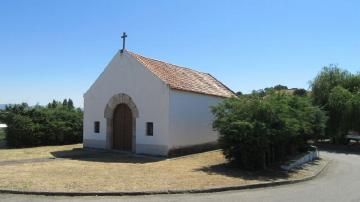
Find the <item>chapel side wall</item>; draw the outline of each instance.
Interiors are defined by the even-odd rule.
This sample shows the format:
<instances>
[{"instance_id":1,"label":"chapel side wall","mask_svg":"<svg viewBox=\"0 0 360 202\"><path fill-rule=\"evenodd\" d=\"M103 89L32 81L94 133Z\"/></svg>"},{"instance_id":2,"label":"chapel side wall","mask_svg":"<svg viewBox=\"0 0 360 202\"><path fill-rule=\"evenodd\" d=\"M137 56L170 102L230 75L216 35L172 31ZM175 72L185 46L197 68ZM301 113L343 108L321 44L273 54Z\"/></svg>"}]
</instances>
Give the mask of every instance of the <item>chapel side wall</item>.
<instances>
[{"instance_id":1,"label":"chapel side wall","mask_svg":"<svg viewBox=\"0 0 360 202\"><path fill-rule=\"evenodd\" d=\"M175 90L170 90L170 146L172 150L180 148L211 143L215 143L218 138L218 132L214 131L212 127L212 123L214 119L214 117L211 111L210 107L215 105L222 101L223 98L194 93Z\"/></svg>"},{"instance_id":2,"label":"chapel side wall","mask_svg":"<svg viewBox=\"0 0 360 202\"><path fill-rule=\"evenodd\" d=\"M139 117L135 120L136 142L136 153L142 153L158 155L166 155L168 151L169 140L168 136L169 126L169 106L169 87L153 74L134 58L125 51L123 54L117 53L104 71L84 96L84 146L96 148L108 148L106 137L107 137L107 123L104 117L104 112L106 105L112 97L116 94L124 93L131 97L139 112ZM146 136L146 122L154 122L154 136ZM100 133L96 134L93 129L94 121L100 121Z\"/></svg>"}]
</instances>

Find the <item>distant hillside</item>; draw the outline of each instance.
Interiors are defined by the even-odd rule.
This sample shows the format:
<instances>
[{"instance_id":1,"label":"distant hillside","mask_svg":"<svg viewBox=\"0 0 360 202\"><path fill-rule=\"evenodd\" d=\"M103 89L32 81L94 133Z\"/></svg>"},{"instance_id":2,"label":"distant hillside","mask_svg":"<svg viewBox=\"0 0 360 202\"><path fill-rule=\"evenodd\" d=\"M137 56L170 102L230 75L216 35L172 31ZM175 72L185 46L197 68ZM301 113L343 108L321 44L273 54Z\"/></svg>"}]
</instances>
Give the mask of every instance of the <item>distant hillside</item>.
<instances>
[{"instance_id":1,"label":"distant hillside","mask_svg":"<svg viewBox=\"0 0 360 202\"><path fill-rule=\"evenodd\" d=\"M0 109L5 109L6 104L0 104Z\"/></svg>"}]
</instances>

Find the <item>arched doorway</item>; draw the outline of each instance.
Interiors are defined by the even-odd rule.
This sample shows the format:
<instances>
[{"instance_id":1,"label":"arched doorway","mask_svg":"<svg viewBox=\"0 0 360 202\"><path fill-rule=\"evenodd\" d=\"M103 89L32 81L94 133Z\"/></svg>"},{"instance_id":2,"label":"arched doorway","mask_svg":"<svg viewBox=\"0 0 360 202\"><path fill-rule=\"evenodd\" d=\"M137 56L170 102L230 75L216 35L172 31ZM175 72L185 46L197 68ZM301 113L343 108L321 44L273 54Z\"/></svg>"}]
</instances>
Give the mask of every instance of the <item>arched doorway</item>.
<instances>
[{"instance_id":1,"label":"arched doorway","mask_svg":"<svg viewBox=\"0 0 360 202\"><path fill-rule=\"evenodd\" d=\"M133 125L133 119L131 110L127 105L127 104L122 103L117 106L114 111L113 118L113 149L115 149L127 151L132 151Z\"/></svg>"},{"instance_id":2,"label":"arched doorway","mask_svg":"<svg viewBox=\"0 0 360 202\"><path fill-rule=\"evenodd\" d=\"M104 112L104 116L106 119L106 148L111 149L116 149L129 151L134 152L136 151L136 120L139 116L139 112L134 102L131 97L123 93L119 93L121 94L116 94L111 97L108 102L105 108ZM123 137L126 142L127 146L121 144L120 142ZM124 132L122 130L130 131L130 133L126 133L125 136L121 136ZM121 127L122 125L129 128ZM120 117L125 116L125 119ZM129 140L130 136L132 138ZM131 146L128 145L131 144Z\"/></svg>"}]
</instances>

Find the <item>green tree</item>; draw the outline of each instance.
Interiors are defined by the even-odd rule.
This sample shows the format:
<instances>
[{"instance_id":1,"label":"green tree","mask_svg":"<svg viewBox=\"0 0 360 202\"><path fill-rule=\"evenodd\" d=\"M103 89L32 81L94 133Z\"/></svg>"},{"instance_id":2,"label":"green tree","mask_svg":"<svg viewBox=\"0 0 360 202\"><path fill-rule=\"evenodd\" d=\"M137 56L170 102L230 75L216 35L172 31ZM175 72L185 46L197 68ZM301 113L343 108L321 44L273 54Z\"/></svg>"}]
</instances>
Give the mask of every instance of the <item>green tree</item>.
<instances>
[{"instance_id":1,"label":"green tree","mask_svg":"<svg viewBox=\"0 0 360 202\"><path fill-rule=\"evenodd\" d=\"M342 86L346 89L353 93L359 93L360 91L360 73L355 74L354 76L354 74L349 77L349 78L345 80Z\"/></svg>"},{"instance_id":2,"label":"green tree","mask_svg":"<svg viewBox=\"0 0 360 202\"><path fill-rule=\"evenodd\" d=\"M355 126L360 122L357 112L358 106L358 98L357 96L360 92L360 74L353 74L336 66L331 66L329 67L324 67L322 71L316 76L311 85L312 91L311 95L315 103L323 108L328 113L329 117L327 124L326 131L327 137L332 138L334 143L341 143L345 142L345 137L350 130L355 130L359 132L359 128Z\"/></svg>"},{"instance_id":3,"label":"green tree","mask_svg":"<svg viewBox=\"0 0 360 202\"><path fill-rule=\"evenodd\" d=\"M219 143L226 158L241 168L250 170L261 169L272 165L285 159L289 156L307 150L307 140L314 139L323 134L326 120L326 115L319 107L313 106L309 97L302 97L290 95L278 91L276 92L271 92L265 96L262 96L257 93L247 96L242 96L238 98L230 98L212 108L215 118L213 127L220 132Z\"/></svg>"},{"instance_id":4,"label":"green tree","mask_svg":"<svg viewBox=\"0 0 360 202\"><path fill-rule=\"evenodd\" d=\"M334 142L338 142L346 136L347 130L346 124L345 122L347 102L352 98L352 93L340 86L337 86L331 90L331 93L329 94L328 103L329 116L330 116L328 124L328 135L332 137L334 141Z\"/></svg>"},{"instance_id":5,"label":"green tree","mask_svg":"<svg viewBox=\"0 0 360 202\"><path fill-rule=\"evenodd\" d=\"M346 127L350 130L359 132L360 130L360 92L353 94L346 104L346 108L344 122L346 123Z\"/></svg>"},{"instance_id":6,"label":"green tree","mask_svg":"<svg viewBox=\"0 0 360 202\"><path fill-rule=\"evenodd\" d=\"M53 100L52 102L47 105L49 109L50 108L56 108L63 105L62 104L60 101Z\"/></svg>"},{"instance_id":7,"label":"green tree","mask_svg":"<svg viewBox=\"0 0 360 202\"><path fill-rule=\"evenodd\" d=\"M335 65L331 65L328 67L324 67L322 70L315 78L311 83L312 95L314 99L314 102L318 105L327 108L328 106L329 95L330 95L332 89L339 85L341 86L342 85L351 77L351 73L345 70L339 68L339 67Z\"/></svg>"},{"instance_id":8,"label":"green tree","mask_svg":"<svg viewBox=\"0 0 360 202\"><path fill-rule=\"evenodd\" d=\"M74 109L73 101L69 98L68 103L68 108L70 109Z\"/></svg>"},{"instance_id":9,"label":"green tree","mask_svg":"<svg viewBox=\"0 0 360 202\"><path fill-rule=\"evenodd\" d=\"M66 99L64 99L62 105L64 107L68 107L68 100Z\"/></svg>"}]
</instances>

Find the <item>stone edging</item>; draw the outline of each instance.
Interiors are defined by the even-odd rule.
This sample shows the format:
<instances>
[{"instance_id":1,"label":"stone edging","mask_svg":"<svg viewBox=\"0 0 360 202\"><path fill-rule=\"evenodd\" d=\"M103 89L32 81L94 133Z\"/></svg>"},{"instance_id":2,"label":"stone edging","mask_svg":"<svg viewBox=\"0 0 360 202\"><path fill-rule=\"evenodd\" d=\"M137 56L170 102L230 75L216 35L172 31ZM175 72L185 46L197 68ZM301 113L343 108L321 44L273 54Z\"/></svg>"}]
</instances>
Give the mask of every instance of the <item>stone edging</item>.
<instances>
[{"instance_id":1,"label":"stone edging","mask_svg":"<svg viewBox=\"0 0 360 202\"><path fill-rule=\"evenodd\" d=\"M325 164L312 175L300 179L290 180L282 180L270 182L236 186L222 187L203 189L176 190L162 190L158 191L128 192L56 192L34 191L26 191L14 190L0 189L0 193L11 194L37 195L54 196L125 196L148 195L171 194L201 193L209 193L227 191L241 190L250 189L270 187L282 185L291 184L307 181L315 178L326 169L329 163L329 160L324 160Z\"/></svg>"}]
</instances>

